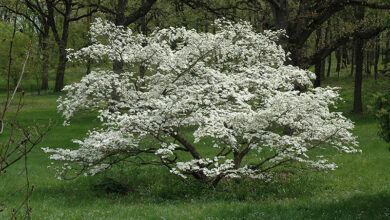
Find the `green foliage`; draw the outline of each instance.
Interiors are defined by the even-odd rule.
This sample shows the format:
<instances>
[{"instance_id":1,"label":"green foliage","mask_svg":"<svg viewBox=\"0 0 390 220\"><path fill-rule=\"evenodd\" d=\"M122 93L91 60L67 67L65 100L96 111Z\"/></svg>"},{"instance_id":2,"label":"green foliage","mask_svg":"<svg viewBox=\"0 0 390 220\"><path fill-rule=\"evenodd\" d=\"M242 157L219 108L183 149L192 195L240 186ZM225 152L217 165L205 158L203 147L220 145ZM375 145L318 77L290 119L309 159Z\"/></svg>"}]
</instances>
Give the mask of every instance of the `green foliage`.
<instances>
[{"instance_id":1,"label":"green foliage","mask_svg":"<svg viewBox=\"0 0 390 220\"><path fill-rule=\"evenodd\" d=\"M379 129L378 133L380 137L384 139L386 142L390 143L390 91L386 91L381 93L377 93L373 95L374 99L374 103L373 106L368 106L369 110L373 112L374 112L375 115L378 121L378 125Z\"/></svg>"},{"instance_id":2,"label":"green foliage","mask_svg":"<svg viewBox=\"0 0 390 220\"><path fill-rule=\"evenodd\" d=\"M31 49L29 64L26 68L26 74L24 78L29 78L36 70L40 65L38 62L32 62L35 58L36 48L34 48L35 44L30 43L34 41L31 34L21 29L15 33L15 38L13 44L12 60L11 73L11 86L14 86L19 78L20 74L22 70L23 63L25 62L27 52L29 49L29 47L33 47ZM9 50L12 33L13 28L11 24L1 21L0 22L0 81L0 85L5 85L6 74L8 73ZM4 91L5 87L1 86L0 91Z\"/></svg>"},{"instance_id":3,"label":"green foliage","mask_svg":"<svg viewBox=\"0 0 390 220\"><path fill-rule=\"evenodd\" d=\"M4 22L0 21L0 58L1 56L0 63L0 74L4 74L7 72L8 64L8 54L12 32L12 25L9 24ZM26 49L25 51L26 45L29 41L28 37L24 34L18 31L17 31L15 36L14 45L14 53L13 62L17 64L22 62L23 58L25 55Z\"/></svg>"}]
</instances>

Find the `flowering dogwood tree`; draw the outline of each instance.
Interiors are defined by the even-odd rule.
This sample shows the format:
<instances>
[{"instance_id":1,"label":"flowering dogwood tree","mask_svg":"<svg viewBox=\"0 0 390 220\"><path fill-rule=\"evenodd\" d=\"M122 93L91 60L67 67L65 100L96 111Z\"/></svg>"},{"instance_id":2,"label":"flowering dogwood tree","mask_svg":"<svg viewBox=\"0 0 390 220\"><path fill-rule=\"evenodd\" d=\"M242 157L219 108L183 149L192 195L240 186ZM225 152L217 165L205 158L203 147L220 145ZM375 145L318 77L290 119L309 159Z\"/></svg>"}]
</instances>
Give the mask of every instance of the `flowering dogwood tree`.
<instances>
[{"instance_id":1,"label":"flowering dogwood tree","mask_svg":"<svg viewBox=\"0 0 390 220\"><path fill-rule=\"evenodd\" d=\"M124 64L123 71L98 70L84 77L80 82L64 87L67 95L59 99L59 108L65 118L65 125L69 125L71 118L80 111L95 111L102 123L100 127L88 132L85 140L74 140L79 146L77 150L44 148L52 159L65 162L60 174L76 174L93 175L121 162L133 164L149 164L165 166L171 172L183 178L193 177L199 181L215 185L223 178L235 178L246 177L264 179L271 179L274 168L286 166L332 170L338 167L320 155L324 148L331 148L345 153L357 152L357 143L350 131L354 124L337 112L331 112L328 108L340 99L335 88L312 88L313 73L290 65L285 65L286 53L275 41L282 32L255 33L248 22L233 23L223 20L215 21L216 33L201 33L183 28L158 29L147 37L98 19L92 26L90 32L93 44L70 55L70 59L82 60L87 59L119 61ZM307 88L303 92L296 88Z\"/></svg>"}]
</instances>

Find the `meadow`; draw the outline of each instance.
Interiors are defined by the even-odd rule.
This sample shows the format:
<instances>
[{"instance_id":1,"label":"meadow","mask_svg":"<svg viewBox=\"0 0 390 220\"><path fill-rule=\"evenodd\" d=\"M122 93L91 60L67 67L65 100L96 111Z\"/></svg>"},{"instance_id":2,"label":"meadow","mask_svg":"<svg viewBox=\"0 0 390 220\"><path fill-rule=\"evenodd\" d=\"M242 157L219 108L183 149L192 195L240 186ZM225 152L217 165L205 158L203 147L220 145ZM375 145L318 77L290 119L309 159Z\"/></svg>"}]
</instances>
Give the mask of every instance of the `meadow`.
<instances>
[{"instance_id":1,"label":"meadow","mask_svg":"<svg viewBox=\"0 0 390 220\"><path fill-rule=\"evenodd\" d=\"M361 153L353 154L337 154L333 152L330 158L340 167L334 171L323 173L312 171L303 172L291 170L292 175L281 176L272 182L265 182L245 179L223 181L216 189L195 183L185 184L176 176L159 167L130 167L126 165L93 177L83 177L70 181L56 180L54 166L40 147L76 147L70 140L83 138L87 131L98 124L93 114L82 114L73 119L71 127L62 127L61 114L56 111L56 100L62 94L53 94L49 92L39 96L32 92L26 92L25 105L19 117L21 123L27 125L37 122L45 125L52 119L53 126L40 145L34 149L28 158L30 181L36 187L29 202L32 207L32 219L242 219L390 219L390 145L378 137L376 120L370 112L357 115L351 113L353 101L353 78L345 75L340 80L336 77L325 80L325 85L341 87L340 92L345 101L340 103L337 110L342 112L355 123L354 133L358 138ZM16 207L23 198L23 185L25 180L23 170L23 161L21 161L0 177L0 200L8 197L8 207ZM363 99L364 105L370 104L373 94L389 87L390 79L382 75L376 83L372 77L365 77L363 81ZM77 80L81 74L69 75L65 82L69 83ZM34 81L26 81L23 86L27 91L34 86ZM0 213L0 219L7 219L10 214L10 209Z\"/></svg>"}]
</instances>

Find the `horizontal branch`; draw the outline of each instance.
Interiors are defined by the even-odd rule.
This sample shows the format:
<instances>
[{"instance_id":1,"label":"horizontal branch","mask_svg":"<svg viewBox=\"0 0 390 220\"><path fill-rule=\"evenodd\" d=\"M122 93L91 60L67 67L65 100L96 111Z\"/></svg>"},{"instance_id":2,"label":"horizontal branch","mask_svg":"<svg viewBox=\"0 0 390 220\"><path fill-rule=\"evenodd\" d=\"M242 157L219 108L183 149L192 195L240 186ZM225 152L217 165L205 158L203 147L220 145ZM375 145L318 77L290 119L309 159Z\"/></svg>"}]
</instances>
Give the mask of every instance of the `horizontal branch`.
<instances>
[{"instance_id":1,"label":"horizontal branch","mask_svg":"<svg viewBox=\"0 0 390 220\"><path fill-rule=\"evenodd\" d=\"M357 31L346 34L331 42L325 47L319 50L309 57L303 59L302 64L302 66L307 68L317 63L322 60L328 56L334 51L341 46L352 40L357 39L366 39L364 40L370 39L376 36L382 32L388 29L390 29L390 26L381 26L370 29L368 29L361 31Z\"/></svg>"},{"instance_id":2,"label":"horizontal branch","mask_svg":"<svg viewBox=\"0 0 390 220\"><path fill-rule=\"evenodd\" d=\"M378 9L385 10L390 9L390 4L386 4L376 3L366 1L352 0L348 0L347 3L348 5L353 6L361 6L373 9Z\"/></svg>"}]
</instances>

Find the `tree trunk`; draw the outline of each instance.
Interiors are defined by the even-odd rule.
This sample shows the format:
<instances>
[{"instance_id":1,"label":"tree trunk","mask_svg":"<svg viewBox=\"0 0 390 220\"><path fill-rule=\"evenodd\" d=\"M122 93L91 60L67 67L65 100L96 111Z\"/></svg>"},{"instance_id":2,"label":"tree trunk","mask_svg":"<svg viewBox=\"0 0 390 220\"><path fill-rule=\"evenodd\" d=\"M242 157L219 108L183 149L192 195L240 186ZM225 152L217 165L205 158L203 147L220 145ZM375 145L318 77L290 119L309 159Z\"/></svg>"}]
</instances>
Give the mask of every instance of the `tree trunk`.
<instances>
[{"instance_id":1,"label":"tree trunk","mask_svg":"<svg viewBox=\"0 0 390 220\"><path fill-rule=\"evenodd\" d=\"M64 2L64 7L65 7L63 15L62 33L60 38L59 33L55 23L54 9L54 5L48 4L49 16L49 24L51 25L54 36L59 49L59 60L57 68L56 79L55 83L54 92L59 92L63 89L64 85L64 77L66 68L67 58L67 52L66 50L68 42L69 33L70 17L72 11L73 1L69 0Z\"/></svg>"},{"instance_id":2,"label":"tree trunk","mask_svg":"<svg viewBox=\"0 0 390 220\"><path fill-rule=\"evenodd\" d=\"M352 59L351 60L351 69L350 76L353 76L355 68L355 56L356 58L355 53L355 48L353 48L351 55Z\"/></svg>"},{"instance_id":3,"label":"tree trunk","mask_svg":"<svg viewBox=\"0 0 390 220\"><path fill-rule=\"evenodd\" d=\"M86 75L89 75L91 72L91 68L93 60L90 58L88 58L87 62L86 71ZM89 6L88 9L87 8L89 14L91 15L87 16L87 20L88 30L89 30L91 26L92 20L91 8ZM90 46L92 43L90 37L87 37L87 41L86 46Z\"/></svg>"},{"instance_id":4,"label":"tree trunk","mask_svg":"<svg viewBox=\"0 0 390 220\"><path fill-rule=\"evenodd\" d=\"M288 0L277 0L279 7L272 7L272 10L276 27L276 29L287 29L288 21L288 8L289 10Z\"/></svg>"},{"instance_id":5,"label":"tree trunk","mask_svg":"<svg viewBox=\"0 0 390 220\"><path fill-rule=\"evenodd\" d=\"M322 74L323 73L322 69L324 66L322 60L321 60L315 64L315 70L316 78L314 83L314 87L319 87L321 86ZM322 29L318 29L316 32L316 43L315 45L317 51L320 46L322 37Z\"/></svg>"},{"instance_id":6,"label":"tree trunk","mask_svg":"<svg viewBox=\"0 0 390 220\"><path fill-rule=\"evenodd\" d=\"M369 77L371 74L371 65L370 58L371 60L370 52L371 52L368 48L365 52L367 53L365 53L366 55L366 73Z\"/></svg>"},{"instance_id":7,"label":"tree trunk","mask_svg":"<svg viewBox=\"0 0 390 220\"><path fill-rule=\"evenodd\" d=\"M385 58L381 61L384 63L384 69L387 70L388 61L389 63L390 61L390 32L388 32L387 35L386 44L386 48L384 50L384 54L383 58Z\"/></svg>"},{"instance_id":8,"label":"tree trunk","mask_svg":"<svg viewBox=\"0 0 390 220\"><path fill-rule=\"evenodd\" d=\"M126 17L125 13L127 8L128 0L118 0L115 10L115 18L114 24L117 26L125 26L126 22ZM113 68L114 72L120 72L123 70L124 64L123 62L119 60L115 60L114 62L113 60Z\"/></svg>"},{"instance_id":9,"label":"tree trunk","mask_svg":"<svg viewBox=\"0 0 390 220\"><path fill-rule=\"evenodd\" d=\"M48 46L49 30L49 26L47 25L45 25L43 34L42 35L41 49L42 61L42 75L41 90L48 90L48 80L49 62L49 55Z\"/></svg>"},{"instance_id":10,"label":"tree trunk","mask_svg":"<svg viewBox=\"0 0 390 220\"><path fill-rule=\"evenodd\" d=\"M326 66L326 59L325 59L321 61L321 69L320 74L321 72L320 76L321 74L321 79L322 81L325 80L325 76Z\"/></svg>"},{"instance_id":11,"label":"tree trunk","mask_svg":"<svg viewBox=\"0 0 390 220\"><path fill-rule=\"evenodd\" d=\"M88 58L87 62L86 71L86 75L90 74L91 72L92 59Z\"/></svg>"},{"instance_id":12,"label":"tree trunk","mask_svg":"<svg viewBox=\"0 0 390 220\"><path fill-rule=\"evenodd\" d=\"M54 92L59 92L63 89L64 85L64 78L66 67L67 59L66 55L67 55L66 51L66 47L62 46L61 46L59 50L59 62L57 68L56 78Z\"/></svg>"},{"instance_id":13,"label":"tree trunk","mask_svg":"<svg viewBox=\"0 0 390 220\"><path fill-rule=\"evenodd\" d=\"M349 60L347 47L345 44L342 48L342 68L346 68L349 63Z\"/></svg>"},{"instance_id":14,"label":"tree trunk","mask_svg":"<svg viewBox=\"0 0 390 220\"><path fill-rule=\"evenodd\" d=\"M378 76L378 67L380 52L380 42L381 40L380 35L376 38L375 45L375 55L374 68L375 80L377 80Z\"/></svg>"},{"instance_id":15,"label":"tree trunk","mask_svg":"<svg viewBox=\"0 0 390 220\"><path fill-rule=\"evenodd\" d=\"M363 74L364 52L363 50L364 42L362 39L357 38L356 40L355 38L355 54L356 60L355 58L356 66L355 82L354 93L354 103L353 112L357 113L361 113L363 112L362 101L362 78ZM365 8L363 7L359 7L356 11L356 15L355 15L358 20L363 20L364 18Z\"/></svg>"},{"instance_id":16,"label":"tree trunk","mask_svg":"<svg viewBox=\"0 0 390 220\"><path fill-rule=\"evenodd\" d=\"M329 78L331 75L332 59L332 52L328 57L328 62L327 77Z\"/></svg>"},{"instance_id":17,"label":"tree trunk","mask_svg":"<svg viewBox=\"0 0 390 220\"><path fill-rule=\"evenodd\" d=\"M320 87L321 85L321 69L322 65L321 62L317 63L315 66L315 70L316 78L314 83L314 87Z\"/></svg>"},{"instance_id":18,"label":"tree trunk","mask_svg":"<svg viewBox=\"0 0 390 220\"><path fill-rule=\"evenodd\" d=\"M141 31L143 35L147 36L147 24L146 15L144 15L141 19ZM144 66L141 62L139 69L140 73L140 77L142 80L144 79L146 71L145 64ZM142 87L144 87L144 83L143 81L140 84L141 90L142 92ZM143 42L142 45L144 48L147 45L146 42ZM144 0L142 0L142 4L144 4Z\"/></svg>"},{"instance_id":19,"label":"tree trunk","mask_svg":"<svg viewBox=\"0 0 390 220\"><path fill-rule=\"evenodd\" d=\"M327 77L329 78L331 74L332 60L332 53L333 55L332 51L328 57L328 66ZM328 21L328 22L329 42L333 40L332 32L331 27L331 20Z\"/></svg>"},{"instance_id":20,"label":"tree trunk","mask_svg":"<svg viewBox=\"0 0 390 220\"><path fill-rule=\"evenodd\" d=\"M66 17L63 26L63 31L62 35L61 40L58 44L59 44L59 61L57 69L55 86L54 91L55 92L59 92L63 89L64 85L64 78L66 67L67 61L67 52L66 50L68 41L69 31L69 16L67 19Z\"/></svg>"},{"instance_id":21,"label":"tree trunk","mask_svg":"<svg viewBox=\"0 0 390 220\"><path fill-rule=\"evenodd\" d=\"M336 52L336 62L337 60L336 68L336 72L338 73L338 77L340 75L341 65L341 53L340 49L337 49Z\"/></svg>"},{"instance_id":22,"label":"tree trunk","mask_svg":"<svg viewBox=\"0 0 390 220\"><path fill-rule=\"evenodd\" d=\"M324 40L323 44L325 48L328 47L329 37L330 28L330 24L328 20L327 25L327 26L325 30L325 36L323 40ZM326 56L321 62L321 76L323 80L325 79L326 75L325 76L326 68Z\"/></svg>"},{"instance_id":23,"label":"tree trunk","mask_svg":"<svg viewBox=\"0 0 390 220\"><path fill-rule=\"evenodd\" d=\"M289 11L289 7L288 0L276 0L276 1L279 5L278 7L271 5L275 24L275 28L278 30L286 30L288 29ZM279 37L278 43L284 47L288 44L287 43L288 39L285 37L281 37L280 39ZM293 52L292 50L292 54L294 54ZM290 62L292 61L288 61L286 62Z\"/></svg>"}]
</instances>

